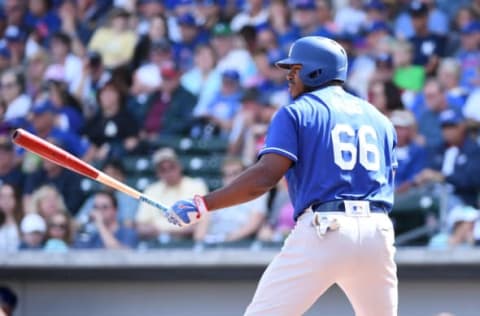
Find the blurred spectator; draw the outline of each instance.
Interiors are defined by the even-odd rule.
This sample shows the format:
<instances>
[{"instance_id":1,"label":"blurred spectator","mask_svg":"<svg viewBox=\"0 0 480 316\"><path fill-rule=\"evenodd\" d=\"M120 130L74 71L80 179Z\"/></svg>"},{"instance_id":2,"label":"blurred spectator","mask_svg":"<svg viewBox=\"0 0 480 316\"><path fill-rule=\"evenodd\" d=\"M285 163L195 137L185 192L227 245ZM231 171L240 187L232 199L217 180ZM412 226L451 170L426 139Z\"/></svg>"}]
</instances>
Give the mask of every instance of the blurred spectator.
<instances>
[{"instance_id":1,"label":"blurred spectator","mask_svg":"<svg viewBox=\"0 0 480 316\"><path fill-rule=\"evenodd\" d=\"M480 123L480 74L476 81L476 85L475 87L469 95L467 99L463 108L463 112L466 118L471 119L474 123L474 125L479 125ZM480 65L479 68L480 70Z\"/></svg>"},{"instance_id":2,"label":"blurred spectator","mask_svg":"<svg viewBox=\"0 0 480 316\"><path fill-rule=\"evenodd\" d=\"M317 35L321 36L332 37L334 31L336 30L331 27L333 26L325 23L329 22L324 20L319 19L316 2L315 0L294 0L293 3L293 10L292 14L293 30L297 37Z\"/></svg>"},{"instance_id":3,"label":"blurred spectator","mask_svg":"<svg viewBox=\"0 0 480 316\"><path fill-rule=\"evenodd\" d=\"M446 98L444 87L435 79L431 79L427 81L423 90L424 99L424 103L419 105L419 109L412 109L418 114L418 120L419 132L425 139L425 143L428 148L435 149L441 147L444 142L442 135L440 119L440 113L449 108Z\"/></svg>"},{"instance_id":4,"label":"blurred spectator","mask_svg":"<svg viewBox=\"0 0 480 316\"><path fill-rule=\"evenodd\" d=\"M6 103L6 112L3 119L8 121L25 118L31 106L31 98L26 94L25 87L25 81L24 76L20 69L10 68L2 73L0 77L1 96L2 102Z\"/></svg>"},{"instance_id":5,"label":"blurred spectator","mask_svg":"<svg viewBox=\"0 0 480 316\"><path fill-rule=\"evenodd\" d=\"M111 76L111 74L105 70L101 55L97 52L91 51L84 57L81 75L76 77L78 79L73 83L72 92L73 94L82 106L82 112L86 120L90 119L99 112L99 106L97 102L97 98L98 92L102 84L106 82Z\"/></svg>"},{"instance_id":6,"label":"blurred spectator","mask_svg":"<svg viewBox=\"0 0 480 316\"><path fill-rule=\"evenodd\" d=\"M194 107L197 101L196 97L181 85L180 80L181 74L174 64L169 63L164 65L161 70L161 74L163 82L159 93L154 99L146 117L143 133L149 138L154 138L159 135L184 135L188 133L190 126Z\"/></svg>"},{"instance_id":7,"label":"blurred spectator","mask_svg":"<svg viewBox=\"0 0 480 316\"><path fill-rule=\"evenodd\" d=\"M210 103L205 105L205 108L195 108L194 113L197 118L199 123L194 124L191 131L193 137L210 137L214 135L226 135L230 132L235 114L237 113L241 106L240 99L243 93L240 83L240 74L235 70L227 70L222 73L222 84L220 90Z\"/></svg>"},{"instance_id":8,"label":"blurred spectator","mask_svg":"<svg viewBox=\"0 0 480 316\"><path fill-rule=\"evenodd\" d=\"M114 81L108 80L99 88L98 95L98 102L100 106L100 110L98 114L87 122L85 129L85 133L89 139L96 147L95 159L99 161L110 158L119 158L126 153L133 152L138 145L138 127L135 120L132 120L132 115L126 107L125 101L125 94Z\"/></svg>"},{"instance_id":9,"label":"blurred spectator","mask_svg":"<svg viewBox=\"0 0 480 316\"><path fill-rule=\"evenodd\" d=\"M470 247L474 246L475 242L474 229L475 223L478 219L480 215L480 212L471 206L457 206L452 209L449 214L447 220L447 227L446 232L440 232L432 237L429 242L429 247L434 248L441 248L465 246Z\"/></svg>"},{"instance_id":10,"label":"blurred spectator","mask_svg":"<svg viewBox=\"0 0 480 316\"><path fill-rule=\"evenodd\" d=\"M49 64L49 60L48 51L43 49L38 49L35 53L28 57L27 61L26 70L26 92L34 101L43 92L45 87L44 82L45 73Z\"/></svg>"},{"instance_id":11,"label":"blurred spectator","mask_svg":"<svg viewBox=\"0 0 480 316\"><path fill-rule=\"evenodd\" d=\"M232 129L229 138L229 142L228 153L232 156L237 156L241 157L244 164L248 165L252 163L256 160L258 151L264 143L264 139L271 117L267 115L269 110L265 108L270 106L261 96L260 92L255 88L251 88L246 91L241 100L241 107L235 116L232 125Z\"/></svg>"},{"instance_id":12,"label":"blurred spectator","mask_svg":"<svg viewBox=\"0 0 480 316\"><path fill-rule=\"evenodd\" d=\"M138 241L137 234L134 229L123 226L118 220L117 212L118 206L118 202L112 192L102 191L96 193L94 199L93 211L90 215L92 223L95 229L94 231L79 231L75 239L74 246L76 248L86 248L91 249L100 248L111 249L136 248Z\"/></svg>"},{"instance_id":13,"label":"blurred spectator","mask_svg":"<svg viewBox=\"0 0 480 316\"><path fill-rule=\"evenodd\" d=\"M475 85L475 80L478 80L480 73L480 21L473 21L466 25L461 30L461 37L460 46L457 46L458 50L456 53L455 57L461 65L460 82L463 87L467 89L472 89Z\"/></svg>"},{"instance_id":14,"label":"blurred spectator","mask_svg":"<svg viewBox=\"0 0 480 316\"><path fill-rule=\"evenodd\" d=\"M25 30L16 25L9 25L4 33L4 38L7 42L7 46L11 55L10 61L12 66L20 66L22 65L26 55L26 43L27 35Z\"/></svg>"},{"instance_id":15,"label":"blurred spectator","mask_svg":"<svg viewBox=\"0 0 480 316\"><path fill-rule=\"evenodd\" d=\"M20 242L20 223L23 213L22 205L19 190L9 184L5 183L0 185L0 253L16 251L18 249Z\"/></svg>"},{"instance_id":16,"label":"blurred spectator","mask_svg":"<svg viewBox=\"0 0 480 316\"><path fill-rule=\"evenodd\" d=\"M194 52L197 46L209 42L209 35L202 27L198 25L194 16L190 12L177 17L177 22L180 28L181 40L174 43L173 48L175 63L179 66L182 73L192 68L194 64Z\"/></svg>"},{"instance_id":17,"label":"blurred spectator","mask_svg":"<svg viewBox=\"0 0 480 316\"><path fill-rule=\"evenodd\" d=\"M42 160L41 167L40 169L27 176L24 191L24 197L25 205L30 205L28 201L31 201L32 194L43 185L50 184L54 186L61 194L64 200L68 210L72 215L76 214L84 200L84 194L81 188L81 177L78 175L58 165L46 160ZM58 142L52 139L46 139L61 147L62 147Z\"/></svg>"},{"instance_id":18,"label":"blurred spectator","mask_svg":"<svg viewBox=\"0 0 480 316\"><path fill-rule=\"evenodd\" d=\"M13 290L6 286L2 285L1 287L0 285L0 311L5 314L1 316L13 316L18 303L18 299L17 296Z\"/></svg>"},{"instance_id":19,"label":"blurred spectator","mask_svg":"<svg viewBox=\"0 0 480 316\"><path fill-rule=\"evenodd\" d=\"M240 75L241 83L245 82L256 73L255 65L251 55L249 53L243 46L245 46L239 40L234 32L233 33L228 24L222 23L216 24L212 30L212 46L214 47L218 60L216 69L222 74L225 70L236 70Z\"/></svg>"},{"instance_id":20,"label":"blurred spectator","mask_svg":"<svg viewBox=\"0 0 480 316\"><path fill-rule=\"evenodd\" d=\"M413 0L411 1L407 1L408 5L405 11L401 12L396 18L395 23L395 33L398 38L409 38L415 35L417 31L415 24L415 19L419 14L423 14L426 20L425 21L428 31L435 34L446 35L449 30L449 18L444 11L440 10L436 5L439 0ZM449 13L453 11L445 11Z\"/></svg>"},{"instance_id":21,"label":"blurred spectator","mask_svg":"<svg viewBox=\"0 0 480 316\"><path fill-rule=\"evenodd\" d=\"M267 212L267 194L265 194L249 202L222 209L222 212L214 212L205 220L208 224L205 234L198 236L200 241L207 243L217 243L232 242L246 240L254 236L263 222ZM227 157L224 161L222 169L223 184L228 184L234 180L245 168L241 159L234 157Z\"/></svg>"},{"instance_id":22,"label":"blurred spectator","mask_svg":"<svg viewBox=\"0 0 480 316\"><path fill-rule=\"evenodd\" d=\"M413 187L413 180L418 173L426 167L427 159L427 153L424 146L417 142L417 124L414 116L409 110L395 110L390 114L390 119L397 133L397 152L398 167L395 176L395 191L397 195L396 200L397 205L400 195Z\"/></svg>"},{"instance_id":23,"label":"blurred spectator","mask_svg":"<svg viewBox=\"0 0 480 316\"><path fill-rule=\"evenodd\" d=\"M284 177L277 185L269 213L265 221L257 233L257 239L264 242L283 242L293 228L295 224L293 217L294 210L288 193L288 189L286 179Z\"/></svg>"},{"instance_id":24,"label":"blurred spectator","mask_svg":"<svg viewBox=\"0 0 480 316\"><path fill-rule=\"evenodd\" d=\"M271 0L269 7L269 25L274 32L277 38L280 48L286 53L289 49L291 45L296 39L295 34L291 30L291 12L287 0Z\"/></svg>"},{"instance_id":25,"label":"blurred spectator","mask_svg":"<svg viewBox=\"0 0 480 316\"><path fill-rule=\"evenodd\" d=\"M132 62L132 68L136 69L149 59L153 51L151 47L153 43L161 43L159 42L169 43L167 27L165 17L162 15L158 14L156 15L152 15L147 22L149 26L147 30L139 39L136 45L134 55ZM148 6L152 4L161 6L161 3L155 0L148 2Z\"/></svg>"},{"instance_id":26,"label":"blurred spectator","mask_svg":"<svg viewBox=\"0 0 480 316\"><path fill-rule=\"evenodd\" d=\"M135 109L135 112L139 112L144 115L138 114L139 121L143 121L145 114L143 109L144 107L148 108L151 96L160 89L162 82L161 70L164 65L172 63L173 57L171 44L165 39L159 39L151 42L149 45L149 59L144 62L139 68L135 70L133 77L133 82L130 91L135 100L135 104L130 106Z\"/></svg>"},{"instance_id":27,"label":"blurred spectator","mask_svg":"<svg viewBox=\"0 0 480 316\"><path fill-rule=\"evenodd\" d=\"M368 98L369 102L373 104L378 110L387 116L389 116L392 111L404 109L403 103L401 99L401 91L397 87L392 81L385 81L375 80L370 83Z\"/></svg>"},{"instance_id":28,"label":"blurred spectator","mask_svg":"<svg viewBox=\"0 0 480 316\"><path fill-rule=\"evenodd\" d=\"M451 23L452 25L449 32L448 37L448 43L446 51L446 55L449 56L455 55L459 49L461 44L461 40L463 31L467 25L471 24L475 19L472 10L467 6L463 6L457 11L452 19ZM471 1L467 0L465 1Z\"/></svg>"},{"instance_id":29,"label":"blurred spectator","mask_svg":"<svg viewBox=\"0 0 480 316\"><path fill-rule=\"evenodd\" d=\"M445 183L452 186L453 193L449 198L449 209L458 204L464 204L476 207L478 202L477 200L480 187L480 179L478 176L480 173L480 145L470 138L467 132L464 116L452 109L442 111L439 117L442 133L445 140L445 146L440 147L433 153L431 161L427 169L425 169L415 177L414 182L420 186L428 182Z\"/></svg>"},{"instance_id":30,"label":"blurred spectator","mask_svg":"<svg viewBox=\"0 0 480 316\"><path fill-rule=\"evenodd\" d=\"M91 161L94 153L93 148L87 140L80 138L80 136L74 133L64 130L59 129L56 125L58 110L49 100L45 100L35 103L31 110L31 123L30 131L35 134L44 139L49 138L55 139L63 148L77 157L79 157L86 161Z\"/></svg>"},{"instance_id":31,"label":"blurred spectator","mask_svg":"<svg viewBox=\"0 0 480 316\"><path fill-rule=\"evenodd\" d=\"M428 26L429 9L426 3L415 0L411 2L408 10L412 20L414 30L414 34L408 38L413 46L413 64L420 65L425 67L425 72L429 75L434 74L440 58L444 57L446 46L446 38L442 35L440 35L431 31Z\"/></svg>"},{"instance_id":32,"label":"blurred spectator","mask_svg":"<svg viewBox=\"0 0 480 316\"><path fill-rule=\"evenodd\" d=\"M443 58L440 62L437 74L437 78L441 85L445 87L445 91L447 103L452 107L458 109L462 109L468 96L469 92L465 88L460 85L461 66L457 59L452 58Z\"/></svg>"},{"instance_id":33,"label":"blurred spectator","mask_svg":"<svg viewBox=\"0 0 480 316\"><path fill-rule=\"evenodd\" d=\"M135 217L138 206L138 201L122 192L115 190L110 187L102 185L101 189L112 192L118 202L118 207L117 211L119 223L127 227L133 227ZM121 161L122 160L110 160L105 163L102 169L106 174L123 183L126 181L126 172ZM90 215L93 209L94 201L94 196L90 196L84 203L77 214L76 217L77 222L83 225L87 223L90 217Z\"/></svg>"},{"instance_id":34,"label":"blurred spectator","mask_svg":"<svg viewBox=\"0 0 480 316\"><path fill-rule=\"evenodd\" d=\"M362 28L366 25L367 21L367 16L363 8L363 1L359 0L349 0L347 5L342 8L336 12L335 18L335 22L338 27L340 32L344 32L352 34L358 34Z\"/></svg>"},{"instance_id":35,"label":"blurred spectator","mask_svg":"<svg viewBox=\"0 0 480 316\"><path fill-rule=\"evenodd\" d=\"M168 33L167 31L166 22L163 17L165 14L165 6L163 1L153 0L136 0L138 20L139 19L137 26L137 33L144 39L145 34L153 39L167 38L166 37ZM161 25L157 23L161 21ZM148 50L148 46L146 49Z\"/></svg>"},{"instance_id":36,"label":"blurred spectator","mask_svg":"<svg viewBox=\"0 0 480 316\"><path fill-rule=\"evenodd\" d=\"M66 251L70 248L72 244L73 228L73 224L71 219L68 213L64 212L62 213L58 213L50 217L47 221L47 229L46 240L43 250L50 252L62 252Z\"/></svg>"},{"instance_id":37,"label":"blurred spectator","mask_svg":"<svg viewBox=\"0 0 480 316\"><path fill-rule=\"evenodd\" d=\"M51 185L43 185L37 189L33 192L30 199L29 204L25 204L26 208L25 209L26 213L37 213L43 217L47 221L49 221L51 217L57 214L68 213L68 211L64 199L60 193L55 186Z\"/></svg>"},{"instance_id":38,"label":"blurred spectator","mask_svg":"<svg viewBox=\"0 0 480 316\"><path fill-rule=\"evenodd\" d=\"M23 218L20 224L21 236L21 242L19 246L19 250L38 250L43 248L46 236L46 223L44 219L39 214L35 213L27 213Z\"/></svg>"},{"instance_id":39,"label":"blurred spectator","mask_svg":"<svg viewBox=\"0 0 480 316\"><path fill-rule=\"evenodd\" d=\"M7 45L6 41L2 39L1 41L0 39L0 72L2 72L11 67L11 53Z\"/></svg>"},{"instance_id":40,"label":"blurred spectator","mask_svg":"<svg viewBox=\"0 0 480 316\"><path fill-rule=\"evenodd\" d=\"M59 64L53 64L47 67L45 74L45 80L44 84L47 90L47 100L57 109L56 125L60 130L79 135L84 127L85 121L82 110L82 105L73 96L69 91L65 76L64 67Z\"/></svg>"},{"instance_id":41,"label":"blurred spectator","mask_svg":"<svg viewBox=\"0 0 480 316\"><path fill-rule=\"evenodd\" d=\"M82 71L82 63L80 58L72 53L71 48L71 44L72 42L70 36L67 34L62 32L58 32L53 34L50 42L50 50L52 57L53 64L58 64L63 66L63 74L61 75L59 74L66 83L70 91L73 91L74 87L74 83L79 75Z\"/></svg>"},{"instance_id":42,"label":"blurred spectator","mask_svg":"<svg viewBox=\"0 0 480 316\"><path fill-rule=\"evenodd\" d=\"M108 26L101 27L95 31L88 46L89 50L97 51L102 55L102 59L105 66L110 69L125 65L132 59L137 39L136 33L129 29L129 24L130 13L122 8L113 8L110 13L109 16Z\"/></svg>"},{"instance_id":43,"label":"blurred spectator","mask_svg":"<svg viewBox=\"0 0 480 316\"><path fill-rule=\"evenodd\" d=\"M25 17L27 6L27 2L23 0L4 0L3 3L5 11L5 15L7 20L7 25L14 25L20 27L24 27Z\"/></svg>"},{"instance_id":44,"label":"blurred spectator","mask_svg":"<svg viewBox=\"0 0 480 316\"><path fill-rule=\"evenodd\" d=\"M200 108L210 103L220 89L221 83L221 75L215 68L217 60L215 52L210 44L203 44L196 47L194 62L195 60L195 66L191 69L182 75L181 80L183 87L199 98L196 107Z\"/></svg>"},{"instance_id":45,"label":"blurred spectator","mask_svg":"<svg viewBox=\"0 0 480 316\"><path fill-rule=\"evenodd\" d=\"M393 64L394 66L393 81L400 89L413 92L421 91L424 85L426 76L424 67L413 64L413 47L411 43L406 41L401 40L394 43L392 50Z\"/></svg>"},{"instance_id":46,"label":"blurred spectator","mask_svg":"<svg viewBox=\"0 0 480 316\"><path fill-rule=\"evenodd\" d=\"M83 55L84 50L88 43L92 34L92 30L87 26L91 25L86 21L82 19L79 11L81 6L79 1L73 0L63 0L59 6L58 10L58 14L61 20L61 31L69 35L72 41L72 50L75 54L79 56Z\"/></svg>"},{"instance_id":47,"label":"blurred spectator","mask_svg":"<svg viewBox=\"0 0 480 316\"><path fill-rule=\"evenodd\" d=\"M179 198L192 196L195 194L206 194L208 190L206 183L202 180L189 177L184 175L181 164L174 150L170 148L163 148L156 151L153 155L152 161L155 167L155 174L158 180L150 185L144 191L144 195L161 197L162 202L168 205ZM191 236L193 234L194 239L198 239L197 235L203 230L202 225L181 229L168 223L164 216L155 208L143 202L139 207L136 218L136 227L138 232L143 239L148 240L159 238L161 242L170 240L170 238L181 239Z\"/></svg>"},{"instance_id":48,"label":"blurred spectator","mask_svg":"<svg viewBox=\"0 0 480 316\"><path fill-rule=\"evenodd\" d=\"M0 184L10 184L15 187L21 189L23 188L24 180L24 175L21 169L21 167L15 153L15 150L13 144L10 139L9 136L0 134Z\"/></svg>"},{"instance_id":49,"label":"blurred spectator","mask_svg":"<svg viewBox=\"0 0 480 316\"><path fill-rule=\"evenodd\" d=\"M264 5L264 1L260 0L247 0L243 10L237 13L233 18L230 24L231 29L235 32L239 32L242 28L248 25L256 27L266 22L268 18L268 9Z\"/></svg>"},{"instance_id":50,"label":"blurred spectator","mask_svg":"<svg viewBox=\"0 0 480 316\"><path fill-rule=\"evenodd\" d=\"M200 23L204 26L205 29L210 30L216 24L217 24L223 12L220 12L221 8L219 4L220 1L212 0L199 0L196 4L196 13Z\"/></svg>"},{"instance_id":51,"label":"blurred spectator","mask_svg":"<svg viewBox=\"0 0 480 316\"><path fill-rule=\"evenodd\" d=\"M25 17L25 23L28 29L32 30L33 34L37 41L43 45L47 43L50 36L60 30L61 25L61 21L59 17L52 7L52 1L48 0L28 0L28 11Z\"/></svg>"}]
</instances>

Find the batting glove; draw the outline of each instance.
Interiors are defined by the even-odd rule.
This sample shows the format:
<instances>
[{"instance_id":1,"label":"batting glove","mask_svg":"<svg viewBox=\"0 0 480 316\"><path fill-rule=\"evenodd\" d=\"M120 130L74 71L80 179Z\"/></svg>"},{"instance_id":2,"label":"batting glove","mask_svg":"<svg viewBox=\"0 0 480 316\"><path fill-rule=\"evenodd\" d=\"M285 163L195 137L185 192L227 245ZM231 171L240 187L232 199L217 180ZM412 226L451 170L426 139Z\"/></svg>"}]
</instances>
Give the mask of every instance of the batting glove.
<instances>
[{"instance_id":1,"label":"batting glove","mask_svg":"<svg viewBox=\"0 0 480 316\"><path fill-rule=\"evenodd\" d=\"M171 213L173 217L175 217L182 227L188 226L196 223L200 221L203 215L208 211L205 204L204 200L201 196L197 195L193 199L189 199L181 200L177 201L171 208Z\"/></svg>"}]
</instances>

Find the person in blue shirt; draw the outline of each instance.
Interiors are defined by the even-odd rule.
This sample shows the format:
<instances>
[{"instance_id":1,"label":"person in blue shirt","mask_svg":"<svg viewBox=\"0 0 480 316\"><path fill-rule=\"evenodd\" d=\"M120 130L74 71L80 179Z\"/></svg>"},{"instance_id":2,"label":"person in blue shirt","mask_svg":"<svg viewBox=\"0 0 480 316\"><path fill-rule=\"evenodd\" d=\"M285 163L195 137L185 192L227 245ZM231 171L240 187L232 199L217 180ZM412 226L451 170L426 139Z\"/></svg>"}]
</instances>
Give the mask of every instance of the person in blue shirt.
<instances>
[{"instance_id":1,"label":"person in blue shirt","mask_svg":"<svg viewBox=\"0 0 480 316\"><path fill-rule=\"evenodd\" d=\"M95 194L93 207L94 209L90 216L91 220L77 235L74 242L74 248L87 248L91 249L100 248L111 249L134 248L137 246L138 238L136 231L132 228L125 227L118 221L117 212L118 204L113 192L105 191L100 191Z\"/></svg>"},{"instance_id":2,"label":"person in blue shirt","mask_svg":"<svg viewBox=\"0 0 480 316\"><path fill-rule=\"evenodd\" d=\"M229 184L208 194L178 201L165 214L172 223L184 227L200 221L211 211L252 200L271 189L285 176L294 211L295 227L285 242L280 253L271 262L261 278L252 301L246 310L245 315L303 315L327 289L336 284L346 293L357 316L397 316L397 283L393 225L387 214L392 210L394 190L394 173L397 166L395 151L396 133L389 119L367 102L348 93L342 88L347 76L347 53L338 43L325 37L307 36L297 40L291 47L287 58L277 62L276 66L288 70L287 79L292 102L280 108L271 121L264 148L260 150L257 162L240 174Z\"/></svg>"}]
</instances>

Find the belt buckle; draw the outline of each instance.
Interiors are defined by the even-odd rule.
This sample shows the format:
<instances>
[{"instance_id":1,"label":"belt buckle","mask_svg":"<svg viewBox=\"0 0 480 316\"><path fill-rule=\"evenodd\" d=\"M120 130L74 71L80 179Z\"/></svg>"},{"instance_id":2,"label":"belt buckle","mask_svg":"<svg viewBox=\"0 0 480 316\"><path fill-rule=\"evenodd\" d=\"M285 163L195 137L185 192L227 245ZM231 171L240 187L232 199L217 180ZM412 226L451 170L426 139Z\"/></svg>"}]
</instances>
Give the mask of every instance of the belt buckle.
<instances>
[{"instance_id":1,"label":"belt buckle","mask_svg":"<svg viewBox=\"0 0 480 316\"><path fill-rule=\"evenodd\" d=\"M349 200L344 200L345 212L347 216L358 217L366 217L370 216L370 203L369 201Z\"/></svg>"}]
</instances>

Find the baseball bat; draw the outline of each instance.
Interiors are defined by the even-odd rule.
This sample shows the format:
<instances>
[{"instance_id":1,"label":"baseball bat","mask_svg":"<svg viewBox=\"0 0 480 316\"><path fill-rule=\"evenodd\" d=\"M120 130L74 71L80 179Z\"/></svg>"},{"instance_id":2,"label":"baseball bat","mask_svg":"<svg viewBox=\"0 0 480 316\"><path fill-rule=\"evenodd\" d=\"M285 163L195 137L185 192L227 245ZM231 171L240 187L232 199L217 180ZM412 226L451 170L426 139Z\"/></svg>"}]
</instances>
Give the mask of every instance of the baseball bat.
<instances>
[{"instance_id":1,"label":"baseball bat","mask_svg":"<svg viewBox=\"0 0 480 316\"><path fill-rule=\"evenodd\" d=\"M117 180L101 171L78 158L63 149L23 129L19 128L14 131L12 135L12 141L16 144L38 155L43 158L48 160L60 166L82 175L110 187L122 192L134 198L147 203L160 210L168 217L168 207L146 196L137 190Z\"/></svg>"}]
</instances>

